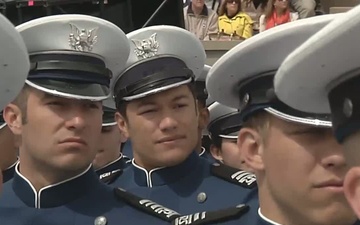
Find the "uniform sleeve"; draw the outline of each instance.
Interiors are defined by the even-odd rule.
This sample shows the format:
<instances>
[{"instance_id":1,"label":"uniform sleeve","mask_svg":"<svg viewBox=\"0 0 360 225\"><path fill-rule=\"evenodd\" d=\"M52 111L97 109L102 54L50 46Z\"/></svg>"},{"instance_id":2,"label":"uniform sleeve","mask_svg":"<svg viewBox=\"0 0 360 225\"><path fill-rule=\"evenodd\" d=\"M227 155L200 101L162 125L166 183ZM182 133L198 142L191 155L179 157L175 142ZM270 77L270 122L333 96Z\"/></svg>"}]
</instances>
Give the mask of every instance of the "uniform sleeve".
<instances>
[{"instance_id":1,"label":"uniform sleeve","mask_svg":"<svg viewBox=\"0 0 360 225\"><path fill-rule=\"evenodd\" d=\"M218 33L218 17L216 13L214 12L209 19L209 26L205 37L204 40L209 40L209 34L216 33Z\"/></svg>"}]
</instances>

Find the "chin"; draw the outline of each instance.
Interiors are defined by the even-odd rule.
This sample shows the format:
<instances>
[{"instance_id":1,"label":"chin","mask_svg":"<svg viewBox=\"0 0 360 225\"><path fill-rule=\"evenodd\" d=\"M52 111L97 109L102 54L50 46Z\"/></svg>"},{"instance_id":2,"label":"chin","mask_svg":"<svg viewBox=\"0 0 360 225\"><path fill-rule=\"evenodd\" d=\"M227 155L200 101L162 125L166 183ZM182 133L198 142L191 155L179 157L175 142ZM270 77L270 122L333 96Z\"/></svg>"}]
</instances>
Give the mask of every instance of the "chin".
<instances>
[{"instance_id":1,"label":"chin","mask_svg":"<svg viewBox=\"0 0 360 225\"><path fill-rule=\"evenodd\" d=\"M84 169L88 167L92 162L93 161L91 157L85 158L84 159L84 155L70 154L58 159L56 163L58 168L63 168L63 169L71 171L72 170L74 171Z\"/></svg>"},{"instance_id":2,"label":"chin","mask_svg":"<svg viewBox=\"0 0 360 225\"><path fill-rule=\"evenodd\" d=\"M338 225L348 224L352 224L356 221L356 217L351 208L344 202L334 202L333 204L329 204L329 208L328 206L322 213L314 211L317 214L313 216L317 218L317 224Z\"/></svg>"}]
</instances>

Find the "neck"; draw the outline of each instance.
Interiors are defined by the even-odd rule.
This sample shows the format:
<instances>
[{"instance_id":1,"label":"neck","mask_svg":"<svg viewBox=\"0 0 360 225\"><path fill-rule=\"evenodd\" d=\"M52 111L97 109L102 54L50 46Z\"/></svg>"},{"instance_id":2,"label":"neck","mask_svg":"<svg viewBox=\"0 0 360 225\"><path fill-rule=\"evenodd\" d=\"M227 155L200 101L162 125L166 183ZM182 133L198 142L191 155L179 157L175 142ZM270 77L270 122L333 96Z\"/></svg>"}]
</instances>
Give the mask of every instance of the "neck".
<instances>
[{"instance_id":1,"label":"neck","mask_svg":"<svg viewBox=\"0 0 360 225\"><path fill-rule=\"evenodd\" d=\"M17 156L17 150L15 148L8 154L5 153L5 154L1 156L0 163L1 167L0 168L1 170L5 170L12 166L18 159Z\"/></svg>"},{"instance_id":2,"label":"neck","mask_svg":"<svg viewBox=\"0 0 360 225\"><path fill-rule=\"evenodd\" d=\"M157 163L153 162L153 164L151 159L144 159L137 154L133 148L133 163L149 172L150 171L156 168L158 168L163 167L159 165L155 165L159 163Z\"/></svg>"},{"instance_id":3,"label":"neck","mask_svg":"<svg viewBox=\"0 0 360 225\"><path fill-rule=\"evenodd\" d=\"M277 15L281 15L285 14L286 10L282 9L275 9L275 11Z\"/></svg>"},{"instance_id":4,"label":"neck","mask_svg":"<svg viewBox=\"0 0 360 225\"><path fill-rule=\"evenodd\" d=\"M235 16L236 14L236 12L228 12L227 14L228 18L231 18Z\"/></svg>"},{"instance_id":5,"label":"neck","mask_svg":"<svg viewBox=\"0 0 360 225\"><path fill-rule=\"evenodd\" d=\"M104 164L103 162L100 166L98 163L96 160L96 158L93 162L93 167L95 170L99 170L109 165L118 160L122 157L122 153L119 154L117 151L115 154L111 155L111 156Z\"/></svg>"},{"instance_id":6,"label":"neck","mask_svg":"<svg viewBox=\"0 0 360 225\"><path fill-rule=\"evenodd\" d=\"M202 7L195 7L194 5L190 6L193 8L191 8L194 14L198 16L199 15L200 15L202 11L204 6Z\"/></svg>"},{"instance_id":7,"label":"neck","mask_svg":"<svg viewBox=\"0 0 360 225\"><path fill-rule=\"evenodd\" d=\"M134 147L133 150L133 162L138 166L144 169L149 172L150 171L154 169L162 168L167 167L171 167L179 165L185 161L190 155L191 153L187 154L189 155L183 156L186 158L175 158L173 157L169 160L162 159L162 161L159 160L159 159L156 161L155 162L153 158L146 157L140 157L137 153Z\"/></svg>"},{"instance_id":8,"label":"neck","mask_svg":"<svg viewBox=\"0 0 360 225\"><path fill-rule=\"evenodd\" d=\"M272 194L262 178L257 174L258 189L259 197L259 202L261 210L262 215L268 219L274 222L281 224L290 224L286 217L283 215L282 211L274 200L272 196Z\"/></svg>"},{"instance_id":9,"label":"neck","mask_svg":"<svg viewBox=\"0 0 360 225\"><path fill-rule=\"evenodd\" d=\"M30 182L37 192L41 189L50 185L56 184L72 178L80 174L86 170L91 164L85 166L85 167L74 170L67 170L63 168L59 167L51 167L47 164L43 162L36 161L32 159L26 155L22 155L20 149L20 154L21 162L19 165L19 170L20 174L30 181Z\"/></svg>"}]
</instances>

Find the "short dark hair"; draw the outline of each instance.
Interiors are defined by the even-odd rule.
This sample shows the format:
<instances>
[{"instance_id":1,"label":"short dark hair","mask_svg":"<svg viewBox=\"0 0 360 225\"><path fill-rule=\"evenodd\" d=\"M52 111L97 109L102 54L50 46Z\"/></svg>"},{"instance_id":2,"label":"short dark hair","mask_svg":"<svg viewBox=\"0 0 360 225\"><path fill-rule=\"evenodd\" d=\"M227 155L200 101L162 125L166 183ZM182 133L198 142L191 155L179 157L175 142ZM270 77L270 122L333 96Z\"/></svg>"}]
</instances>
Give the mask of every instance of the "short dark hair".
<instances>
[{"instance_id":1,"label":"short dark hair","mask_svg":"<svg viewBox=\"0 0 360 225\"><path fill-rule=\"evenodd\" d=\"M259 110L259 111L254 113L253 115L249 116L249 118L244 121L243 127L250 128L256 130L266 142L268 135L268 134L271 124L271 114L263 110Z\"/></svg>"},{"instance_id":2,"label":"short dark hair","mask_svg":"<svg viewBox=\"0 0 360 225\"><path fill-rule=\"evenodd\" d=\"M31 88L29 85L25 84L21 90L20 92L12 103L17 106L18 106L22 114L22 123L23 125L27 123L27 104L29 93Z\"/></svg>"}]
</instances>

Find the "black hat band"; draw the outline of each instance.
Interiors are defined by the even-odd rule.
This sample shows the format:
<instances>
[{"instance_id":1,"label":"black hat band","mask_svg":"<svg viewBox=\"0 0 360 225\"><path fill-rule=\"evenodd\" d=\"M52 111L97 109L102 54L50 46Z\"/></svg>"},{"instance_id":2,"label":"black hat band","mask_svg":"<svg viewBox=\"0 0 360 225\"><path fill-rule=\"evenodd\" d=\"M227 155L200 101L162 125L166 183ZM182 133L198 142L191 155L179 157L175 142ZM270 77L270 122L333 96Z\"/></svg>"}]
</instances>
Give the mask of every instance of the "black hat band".
<instances>
[{"instance_id":1,"label":"black hat band","mask_svg":"<svg viewBox=\"0 0 360 225\"><path fill-rule=\"evenodd\" d=\"M258 112L258 110L263 110L269 107L278 111L286 115L290 115L291 118L300 118L293 122L302 122L302 119L306 119L306 121L313 120L314 124L312 125L317 125L316 121L330 121L331 119L329 114L319 114L303 112L290 107L279 100L276 95L274 91L273 82L274 75L277 71L270 71L255 77L249 80L242 84L239 88L239 95L241 103L240 105L242 106L241 111L245 112L243 115L243 119L246 119L250 114ZM322 125L325 123L320 123L318 125Z\"/></svg>"},{"instance_id":2,"label":"black hat band","mask_svg":"<svg viewBox=\"0 0 360 225\"><path fill-rule=\"evenodd\" d=\"M62 81L69 81L85 83L90 83L103 85L109 87L110 81L112 74L110 70L106 68L105 63L101 60L97 58L84 55L54 53L52 54L42 54L34 55L30 56L31 66L28 78L29 81L43 79L48 79Z\"/></svg>"},{"instance_id":3,"label":"black hat band","mask_svg":"<svg viewBox=\"0 0 360 225\"><path fill-rule=\"evenodd\" d=\"M194 79L194 76L191 70L187 68L184 62L176 58L168 57L163 58L159 58L144 62L132 68L122 75L120 79L116 83L114 90L114 92L117 102L125 97L132 96L148 92L155 89L169 85L174 84L190 79Z\"/></svg>"},{"instance_id":4,"label":"black hat band","mask_svg":"<svg viewBox=\"0 0 360 225\"><path fill-rule=\"evenodd\" d=\"M332 115L332 121L336 136L339 142L343 142L345 138L354 133L360 130L360 96L359 92L360 82L360 76L351 76L353 77L341 83L331 90L328 95L329 102ZM352 75L359 74L360 68L351 72Z\"/></svg>"},{"instance_id":5,"label":"black hat band","mask_svg":"<svg viewBox=\"0 0 360 225\"><path fill-rule=\"evenodd\" d=\"M208 129L211 135L211 136L228 135L232 133L237 132L239 131L243 124L241 114L240 112L235 112L223 116L213 121L209 124Z\"/></svg>"}]
</instances>

